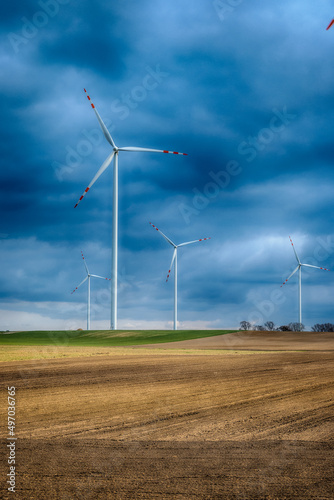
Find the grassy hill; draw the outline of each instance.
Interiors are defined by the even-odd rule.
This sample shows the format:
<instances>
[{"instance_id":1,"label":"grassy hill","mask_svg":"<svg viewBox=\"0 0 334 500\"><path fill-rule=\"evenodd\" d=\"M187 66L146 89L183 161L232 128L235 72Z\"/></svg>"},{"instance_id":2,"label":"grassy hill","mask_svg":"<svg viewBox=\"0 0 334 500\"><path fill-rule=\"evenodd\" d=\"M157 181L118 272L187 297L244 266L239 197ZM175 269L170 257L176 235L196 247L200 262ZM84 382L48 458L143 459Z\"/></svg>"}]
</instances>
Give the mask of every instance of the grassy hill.
<instances>
[{"instance_id":1,"label":"grassy hill","mask_svg":"<svg viewBox=\"0 0 334 500\"><path fill-rule=\"evenodd\" d=\"M178 330L180 331L168 330L114 331L107 330L105 331L98 330L98 331L91 330L89 331L26 331L10 333L0 333L0 345L35 346L47 345L70 346L76 347L83 346L87 346L91 347L98 346L127 346L132 345L155 344L216 336L234 332L237 330Z\"/></svg>"}]
</instances>

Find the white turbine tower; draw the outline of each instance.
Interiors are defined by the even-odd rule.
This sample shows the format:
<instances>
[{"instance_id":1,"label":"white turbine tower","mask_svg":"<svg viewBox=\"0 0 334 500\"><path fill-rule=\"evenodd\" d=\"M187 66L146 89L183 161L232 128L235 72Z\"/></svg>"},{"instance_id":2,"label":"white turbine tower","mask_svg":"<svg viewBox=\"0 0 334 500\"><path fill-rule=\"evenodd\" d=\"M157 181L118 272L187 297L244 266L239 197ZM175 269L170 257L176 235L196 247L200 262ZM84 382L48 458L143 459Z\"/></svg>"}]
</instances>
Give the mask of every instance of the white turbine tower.
<instances>
[{"instance_id":1,"label":"white turbine tower","mask_svg":"<svg viewBox=\"0 0 334 500\"><path fill-rule=\"evenodd\" d=\"M150 225L160 233L170 245L174 247L174 249L171 264L167 275L166 282L168 282L173 264L174 264L174 330L177 330L177 248L194 243L205 241L212 238L204 238L197 240L192 241L183 243L176 245L161 231L154 225L150 221Z\"/></svg>"},{"instance_id":2,"label":"white turbine tower","mask_svg":"<svg viewBox=\"0 0 334 500\"><path fill-rule=\"evenodd\" d=\"M101 118L93 103L90 104L95 113L101 128L106 139L109 143L113 150L106 159L84 192L75 206L76 207L99 177L106 169L114 157L113 184L113 205L112 228L112 275L111 312L111 329L116 330L117 328L117 272L118 268L117 264L118 240L118 155L120 151L131 152L149 152L168 153L178 155L185 155L187 154L165 150L160 150L136 147L124 147L118 148L112 138L107 128ZM87 99L91 101L90 97L87 93Z\"/></svg>"},{"instance_id":3,"label":"white turbine tower","mask_svg":"<svg viewBox=\"0 0 334 500\"><path fill-rule=\"evenodd\" d=\"M329 271L329 269L312 265L306 264L301 263L301 262L298 256L293 243L291 237L289 236L290 241L293 248L296 259L298 263L297 267L283 283L281 286L285 285L288 280L298 271L298 291L299 313L299 324L301 328L302 320L302 313L301 292L301 269L304 265L304 267L308 267Z\"/></svg>"},{"instance_id":4,"label":"white turbine tower","mask_svg":"<svg viewBox=\"0 0 334 500\"><path fill-rule=\"evenodd\" d=\"M82 250L81 252L82 258L84 261L84 263L87 274L86 278L70 293L73 294L87 279L88 281L88 290L87 317L87 330L90 330L90 279L91 277L98 278L111 281L111 279L102 277L102 276L91 274L90 273L87 265Z\"/></svg>"}]
</instances>

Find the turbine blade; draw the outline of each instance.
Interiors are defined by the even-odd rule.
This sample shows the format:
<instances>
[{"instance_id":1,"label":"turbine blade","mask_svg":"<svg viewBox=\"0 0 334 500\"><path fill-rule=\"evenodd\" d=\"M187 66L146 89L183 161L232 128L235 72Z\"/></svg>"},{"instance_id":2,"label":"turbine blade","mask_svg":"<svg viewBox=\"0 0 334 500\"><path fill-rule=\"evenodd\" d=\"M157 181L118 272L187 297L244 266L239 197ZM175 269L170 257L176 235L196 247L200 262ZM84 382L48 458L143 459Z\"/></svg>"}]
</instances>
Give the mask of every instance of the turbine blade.
<instances>
[{"instance_id":1,"label":"turbine blade","mask_svg":"<svg viewBox=\"0 0 334 500\"><path fill-rule=\"evenodd\" d=\"M281 286L282 287L295 273L299 268L300 266L298 265L297 267L290 275L283 283Z\"/></svg>"},{"instance_id":2,"label":"turbine blade","mask_svg":"<svg viewBox=\"0 0 334 500\"><path fill-rule=\"evenodd\" d=\"M172 259L169 270L167 275L166 282L168 282L168 278L169 279L172 267L175 260L177 249L178 248L174 248L173 256Z\"/></svg>"},{"instance_id":3,"label":"turbine blade","mask_svg":"<svg viewBox=\"0 0 334 500\"><path fill-rule=\"evenodd\" d=\"M98 278L111 281L111 279L107 278L97 275L90 274L92 275L89 276Z\"/></svg>"},{"instance_id":4,"label":"turbine blade","mask_svg":"<svg viewBox=\"0 0 334 500\"><path fill-rule=\"evenodd\" d=\"M74 208L76 208L80 202L84 197L91 187L93 185L103 172L104 172L111 162L115 153L114 150L107 158L102 165L94 177L89 185L85 190L81 197L79 199Z\"/></svg>"},{"instance_id":5,"label":"turbine blade","mask_svg":"<svg viewBox=\"0 0 334 500\"><path fill-rule=\"evenodd\" d=\"M194 243L195 243L208 240L212 238L210 237L206 238L203 238L201 239L188 242L182 243L178 245L177 246L179 247Z\"/></svg>"},{"instance_id":6,"label":"turbine blade","mask_svg":"<svg viewBox=\"0 0 334 500\"><path fill-rule=\"evenodd\" d=\"M306 264L302 264L302 266L314 268L323 270L327 271L331 271L329 269L317 266Z\"/></svg>"},{"instance_id":7,"label":"turbine blade","mask_svg":"<svg viewBox=\"0 0 334 500\"><path fill-rule=\"evenodd\" d=\"M165 153L179 155L188 155L185 153L183 153L165 150L161 150L145 148L135 147L121 147L123 148L118 148L119 151L138 152L152 152Z\"/></svg>"},{"instance_id":8,"label":"turbine blade","mask_svg":"<svg viewBox=\"0 0 334 500\"><path fill-rule=\"evenodd\" d=\"M293 243L291 237L289 236L290 241L294 251L295 255L296 258L299 264L301 264L301 263L298 256Z\"/></svg>"},{"instance_id":9,"label":"turbine blade","mask_svg":"<svg viewBox=\"0 0 334 500\"><path fill-rule=\"evenodd\" d=\"M116 148L115 144L105 124L104 123L95 107L95 106L91 101L91 99L86 90L85 88L84 90L87 95L87 97L91 104L91 106L93 109L96 115L103 133L105 137L110 144L113 148Z\"/></svg>"},{"instance_id":10,"label":"turbine blade","mask_svg":"<svg viewBox=\"0 0 334 500\"><path fill-rule=\"evenodd\" d=\"M150 222L148 223L155 229L165 238L167 242L171 244L175 249L176 247L176 245L161 231L153 224Z\"/></svg>"},{"instance_id":11,"label":"turbine blade","mask_svg":"<svg viewBox=\"0 0 334 500\"><path fill-rule=\"evenodd\" d=\"M82 251L81 250L82 259L84 260L84 264L87 272L87 276L89 273L88 266L87 265Z\"/></svg>"},{"instance_id":12,"label":"turbine blade","mask_svg":"<svg viewBox=\"0 0 334 500\"><path fill-rule=\"evenodd\" d=\"M330 23L326 29L327 31L334 23L334 18Z\"/></svg>"},{"instance_id":13,"label":"turbine blade","mask_svg":"<svg viewBox=\"0 0 334 500\"><path fill-rule=\"evenodd\" d=\"M88 276L86 276L82 282L70 293L73 294L88 278Z\"/></svg>"}]
</instances>

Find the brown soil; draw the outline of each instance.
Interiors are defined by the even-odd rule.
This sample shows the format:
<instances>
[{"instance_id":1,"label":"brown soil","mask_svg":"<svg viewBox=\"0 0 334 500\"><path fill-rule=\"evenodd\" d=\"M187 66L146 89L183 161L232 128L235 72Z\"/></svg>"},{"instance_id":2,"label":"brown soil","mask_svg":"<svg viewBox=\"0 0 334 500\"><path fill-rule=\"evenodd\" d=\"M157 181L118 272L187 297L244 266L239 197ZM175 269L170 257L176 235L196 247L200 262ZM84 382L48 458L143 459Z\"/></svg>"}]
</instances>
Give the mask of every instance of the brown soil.
<instances>
[{"instance_id":1,"label":"brown soil","mask_svg":"<svg viewBox=\"0 0 334 500\"><path fill-rule=\"evenodd\" d=\"M1 445L0 498L35 499L135 499L278 499L334 499L333 478L333 399L334 347L332 342L330 351L284 352L254 354L176 355L167 353L150 355L138 350L130 355L33 360L1 363L1 399L0 412L2 435ZM8 471L6 443L7 386L16 386L16 494L7 492L6 477ZM279 350L283 351L299 342L289 337L289 345L282 341ZM211 339L203 339L202 349L212 348Z\"/></svg>"},{"instance_id":2,"label":"brown soil","mask_svg":"<svg viewBox=\"0 0 334 500\"><path fill-rule=\"evenodd\" d=\"M251 350L265 350L296 351L300 350L305 351L316 351L321 350L330 351L334 351L334 332L323 332L319 333L311 332L295 332L241 331L240 332L198 339L168 343L156 344L149 347L156 347L172 349L194 349ZM149 346L140 346L140 348Z\"/></svg>"}]
</instances>

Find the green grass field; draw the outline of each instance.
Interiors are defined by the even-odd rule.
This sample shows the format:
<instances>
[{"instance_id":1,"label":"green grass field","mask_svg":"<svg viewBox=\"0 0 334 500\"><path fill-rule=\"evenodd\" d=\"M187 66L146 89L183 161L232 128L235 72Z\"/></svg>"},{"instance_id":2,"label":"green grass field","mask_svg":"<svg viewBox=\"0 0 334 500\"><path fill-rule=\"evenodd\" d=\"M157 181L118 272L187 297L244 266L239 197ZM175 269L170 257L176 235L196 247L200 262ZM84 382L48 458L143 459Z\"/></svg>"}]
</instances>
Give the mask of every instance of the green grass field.
<instances>
[{"instance_id":1,"label":"green grass field","mask_svg":"<svg viewBox=\"0 0 334 500\"><path fill-rule=\"evenodd\" d=\"M237 330L196 330L174 331L166 330L156 331L152 330L132 331L96 331L92 330L88 332L86 331L26 331L10 333L0 333L0 345L25 346L39 346L50 345L80 347L93 347L104 346L108 347L152 344L171 342L216 336L234 332Z\"/></svg>"}]
</instances>

